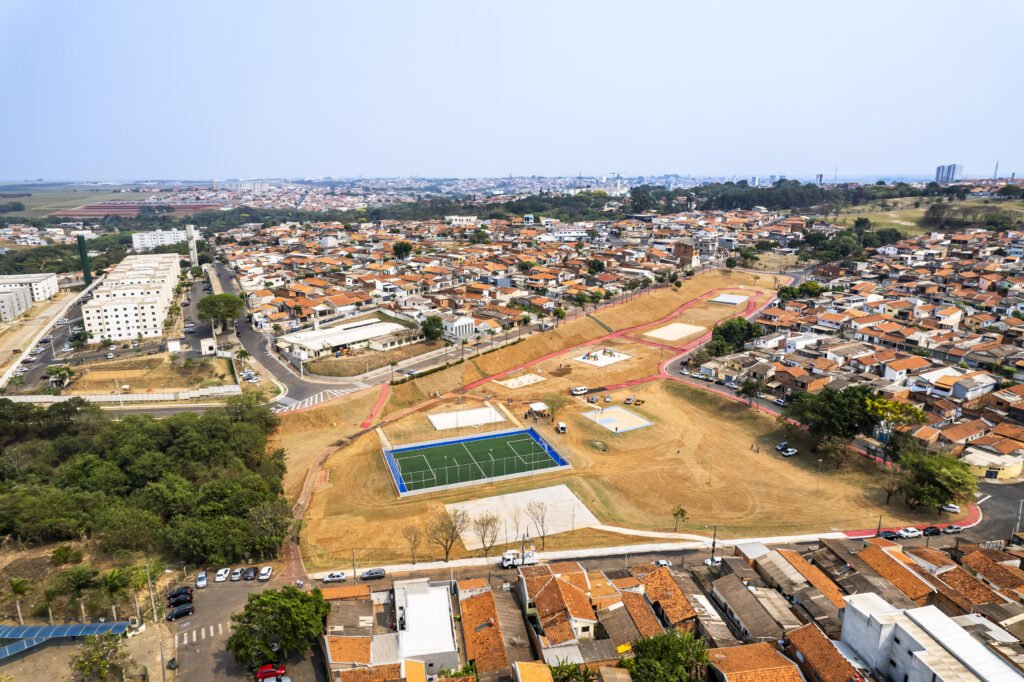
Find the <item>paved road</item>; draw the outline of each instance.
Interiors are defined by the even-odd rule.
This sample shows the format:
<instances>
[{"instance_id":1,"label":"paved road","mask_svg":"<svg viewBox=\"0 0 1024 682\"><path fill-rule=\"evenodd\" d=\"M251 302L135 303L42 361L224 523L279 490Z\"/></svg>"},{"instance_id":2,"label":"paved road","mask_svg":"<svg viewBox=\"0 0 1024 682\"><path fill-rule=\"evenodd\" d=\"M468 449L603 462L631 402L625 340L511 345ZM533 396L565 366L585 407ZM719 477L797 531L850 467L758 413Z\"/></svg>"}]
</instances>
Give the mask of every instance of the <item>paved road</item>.
<instances>
[{"instance_id":1,"label":"paved road","mask_svg":"<svg viewBox=\"0 0 1024 682\"><path fill-rule=\"evenodd\" d=\"M1012 484L988 483L982 481L979 486L978 504L982 511L984 517L975 529L988 539L996 539L1009 540L1010 536L1017 526L1018 515L1021 509L1021 504L1024 499L1024 482Z\"/></svg>"}]
</instances>

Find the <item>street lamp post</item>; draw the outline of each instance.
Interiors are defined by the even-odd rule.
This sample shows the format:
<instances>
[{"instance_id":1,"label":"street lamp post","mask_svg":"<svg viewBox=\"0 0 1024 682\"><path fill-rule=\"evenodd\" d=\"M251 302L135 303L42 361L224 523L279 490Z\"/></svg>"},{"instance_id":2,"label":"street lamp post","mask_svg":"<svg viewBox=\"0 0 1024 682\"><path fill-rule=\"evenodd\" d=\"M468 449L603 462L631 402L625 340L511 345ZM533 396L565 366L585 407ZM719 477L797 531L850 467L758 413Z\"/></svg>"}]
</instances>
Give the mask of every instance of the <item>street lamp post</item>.
<instances>
[{"instance_id":1,"label":"street lamp post","mask_svg":"<svg viewBox=\"0 0 1024 682\"><path fill-rule=\"evenodd\" d=\"M819 458L817 461L817 470L818 476L816 480L816 495L820 492L820 482L822 459Z\"/></svg>"}]
</instances>

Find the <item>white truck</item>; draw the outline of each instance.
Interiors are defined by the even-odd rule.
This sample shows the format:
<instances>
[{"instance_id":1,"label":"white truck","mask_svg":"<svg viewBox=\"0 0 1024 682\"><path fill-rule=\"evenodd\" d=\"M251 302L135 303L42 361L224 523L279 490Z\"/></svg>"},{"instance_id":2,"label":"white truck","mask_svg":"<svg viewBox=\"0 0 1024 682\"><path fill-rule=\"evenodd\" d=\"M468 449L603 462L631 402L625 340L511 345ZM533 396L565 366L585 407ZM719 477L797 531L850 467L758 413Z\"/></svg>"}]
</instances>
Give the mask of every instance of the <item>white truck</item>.
<instances>
[{"instance_id":1,"label":"white truck","mask_svg":"<svg viewBox=\"0 0 1024 682\"><path fill-rule=\"evenodd\" d=\"M502 568L511 568L521 566L535 565L538 564L538 560L535 549L531 548L524 551L513 549L505 551L501 558L501 564Z\"/></svg>"}]
</instances>

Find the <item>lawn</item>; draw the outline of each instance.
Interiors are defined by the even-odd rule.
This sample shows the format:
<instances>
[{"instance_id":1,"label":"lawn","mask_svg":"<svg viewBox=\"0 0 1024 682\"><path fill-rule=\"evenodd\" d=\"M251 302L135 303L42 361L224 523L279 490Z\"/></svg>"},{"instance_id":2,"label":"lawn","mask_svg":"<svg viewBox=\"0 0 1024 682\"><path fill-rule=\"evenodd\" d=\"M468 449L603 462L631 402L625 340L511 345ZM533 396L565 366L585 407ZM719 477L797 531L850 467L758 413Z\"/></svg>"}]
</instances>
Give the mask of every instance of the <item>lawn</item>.
<instances>
[{"instance_id":1,"label":"lawn","mask_svg":"<svg viewBox=\"0 0 1024 682\"><path fill-rule=\"evenodd\" d=\"M87 204L111 201L141 201L153 196L153 192L118 192L105 188L79 188L8 190L13 193L30 192L31 196L0 199L0 201L18 201L26 205L26 211L5 213L8 218L26 217L42 217L56 211L79 207Z\"/></svg>"},{"instance_id":2,"label":"lawn","mask_svg":"<svg viewBox=\"0 0 1024 682\"><path fill-rule=\"evenodd\" d=\"M411 492L464 484L507 476L531 473L560 465L546 444L529 431L400 448L386 454L394 463L392 474L400 492Z\"/></svg>"},{"instance_id":3,"label":"lawn","mask_svg":"<svg viewBox=\"0 0 1024 682\"><path fill-rule=\"evenodd\" d=\"M863 217L870 219L874 229L887 228L896 228L909 235L925 234L935 229L919 224L929 205L938 201L932 198L902 198L887 200L885 208L881 203L844 208L832 221L839 225L852 228L856 218ZM997 201L989 199L969 199L962 202L954 202L951 206L955 207L960 206L971 207L988 206L1002 210L1020 213L1024 220L1024 201ZM915 208L915 203L921 204Z\"/></svg>"},{"instance_id":4,"label":"lawn","mask_svg":"<svg viewBox=\"0 0 1024 682\"><path fill-rule=\"evenodd\" d=\"M94 393L111 393L127 385L133 393L167 392L234 383L227 360L222 358L205 358L197 362L191 361L172 363L169 354L132 357L122 359L100 360L75 367L76 373L70 385L64 392L74 395Z\"/></svg>"}]
</instances>

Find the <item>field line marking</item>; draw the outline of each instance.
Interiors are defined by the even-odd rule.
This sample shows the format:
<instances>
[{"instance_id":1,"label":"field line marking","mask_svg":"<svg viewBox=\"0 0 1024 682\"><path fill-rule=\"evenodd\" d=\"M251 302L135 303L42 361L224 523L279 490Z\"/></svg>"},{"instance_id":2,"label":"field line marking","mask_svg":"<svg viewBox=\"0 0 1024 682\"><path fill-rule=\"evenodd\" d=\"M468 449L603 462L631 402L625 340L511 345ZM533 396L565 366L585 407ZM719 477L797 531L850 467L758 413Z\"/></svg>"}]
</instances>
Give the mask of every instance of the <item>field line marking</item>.
<instances>
[{"instance_id":1,"label":"field line marking","mask_svg":"<svg viewBox=\"0 0 1024 682\"><path fill-rule=\"evenodd\" d=\"M524 461L522 457L518 451L513 444L514 441L507 441L506 443L510 449L514 452L516 456L529 471L529 466L525 460Z\"/></svg>"}]
</instances>

